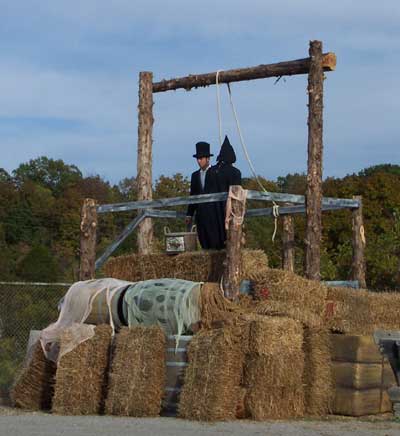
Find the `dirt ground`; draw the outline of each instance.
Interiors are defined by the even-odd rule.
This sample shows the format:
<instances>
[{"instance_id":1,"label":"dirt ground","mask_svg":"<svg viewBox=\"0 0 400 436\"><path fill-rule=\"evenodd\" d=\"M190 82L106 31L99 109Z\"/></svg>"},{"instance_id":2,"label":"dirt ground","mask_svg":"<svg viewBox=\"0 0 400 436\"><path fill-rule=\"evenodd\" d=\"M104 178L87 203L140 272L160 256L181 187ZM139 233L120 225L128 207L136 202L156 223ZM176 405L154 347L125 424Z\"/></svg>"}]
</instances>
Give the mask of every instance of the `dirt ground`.
<instances>
[{"instance_id":1,"label":"dirt ground","mask_svg":"<svg viewBox=\"0 0 400 436\"><path fill-rule=\"evenodd\" d=\"M122 418L106 416L90 416L80 417L60 416L35 412L27 412L0 406L0 436L65 436L106 436L114 434L131 436L146 435L180 436L185 435L199 436L204 435L218 435L241 436L253 435L274 436L331 436L335 435L348 436L400 436L400 424L390 416L364 419L344 418L330 418L326 420L309 420L258 422L240 421L208 424L194 422L173 418Z\"/></svg>"}]
</instances>

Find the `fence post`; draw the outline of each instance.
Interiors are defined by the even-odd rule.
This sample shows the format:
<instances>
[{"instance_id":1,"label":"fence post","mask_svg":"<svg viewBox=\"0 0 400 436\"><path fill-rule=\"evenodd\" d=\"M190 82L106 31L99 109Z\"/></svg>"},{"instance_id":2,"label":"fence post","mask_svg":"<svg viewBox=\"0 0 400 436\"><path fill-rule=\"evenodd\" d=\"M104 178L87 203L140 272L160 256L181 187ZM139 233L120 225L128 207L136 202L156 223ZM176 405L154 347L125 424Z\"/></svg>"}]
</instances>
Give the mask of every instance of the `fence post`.
<instances>
[{"instance_id":1,"label":"fence post","mask_svg":"<svg viewBox=\"0 0 400 436\"><path fill-rule=\"evenodd\" d=\"M154 120L153 113L152 72L141 72L139 78L139 92L138 137L137 160L137 174L138 200L152 200L152 132ZM151 250L153 238L153 228L151 218L147 218L139 224L138 235L138 254L149 254Z\"/></svg>"},{"instance_id":2,"label":"fence post","mask_svg":"<svg viewBox=\"0 0 400 436\"><path fill-rule=\"evenodd\" d=\"M242 233L242 226L246 208L246 199L245 195L246 191L239 185L231 185L227 203L226 219L228 223L226 247L226 259L224 265L223 282L223 286L225 297L233 301L237 299L239 295L241 272L241 255Z\"/></svg>"},{"instance_id":3,"label":"fence post","mask_svg":"<svg viewBox=\"0 0 400 436\"><path fill-rule=\"evenodd\" d=\"M80 237L80 265L79 280L86 280L93 279L95 275L96 238L97 228L97 204L95 200L87 198L84 201L81 212Z\"/></svg>"},{"instance_id":4,"label":"fence post","mask_svg":"<svg viewBox=\"0 0 400 436\"><path fill-rule=\"evenodd\" d=\"M309 108L308 121L308 158L307 179L306 202L306 215L307 219L305 240L306 244L306 251L305 255L306 265L306 278L314 280L320 280L320 260L322 229L321 211L322 207L322 165L323 143L323 82L324 76L322 64L322 43L319 41L311 41L309 51L311 60L308 81Z\"/></svg>"},{"instance_id":5,"label":"fence post","mask_svg":"<svg viewBox=\"0 0 400 436\"><path fill-rule=\"evenodd\" d=\"M283 269L294 272L295 260L295 253L294 230L294 223L292 215L283 215L283 233L282 237L283 249Z\"/></svg>"},{"instance_id":6,"label":"fence post","mask_svg":"<svg viewBox=\"0 0 400 436\"><path fill-rule=\"evenodd\" d=\"M366 242L363 222L362 203L362 196L354 196L353 198L358 200L360 204L358 208L352 211L352 240L353 248L352 271L352 280L358 280L359 284L361 288L366 288L366 277L365 252L365 246Z\"/></svg>"}]
</instances>

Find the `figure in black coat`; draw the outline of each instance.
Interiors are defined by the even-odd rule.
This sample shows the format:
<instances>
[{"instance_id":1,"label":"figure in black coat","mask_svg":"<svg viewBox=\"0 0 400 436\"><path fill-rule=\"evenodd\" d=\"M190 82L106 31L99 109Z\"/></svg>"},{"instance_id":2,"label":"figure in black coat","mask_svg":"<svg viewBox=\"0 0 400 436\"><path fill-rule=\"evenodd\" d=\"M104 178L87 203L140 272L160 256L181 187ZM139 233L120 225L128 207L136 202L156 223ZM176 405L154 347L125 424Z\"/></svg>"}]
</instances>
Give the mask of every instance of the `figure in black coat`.
<instances>
[{"instance_id":1,"label":"figure in black coat","mask_svg":"<svg viewBox=\"0 0 400 436\"><path fill-rule=\"evenodd\" d=\"M225 239L224 222L224 216L219 203L214 202L212 203L194 204L188 206L186 220L186 225L191 225L194 215L197 228L198 238L203 249L214 249L219 250L224 248ZM218 189L216 173L213 167L210 166L210 157L213 156L210 152L210 145L205 142L200 142L196 144L196 154L192 156L195 157L200 168L192 174L191 178L190 195L196 195L219 192Z\"/></svg>"},{"instance_id":2,"label":"figure in black coat","mask_svg":"<svg viewBox=\"0 0 400 436\"><path fill-rule=\"evenodd\" d=\"M217 157L217 164L213 167L217 175L217 180L218 192L228 192L231 185L241 185L241 173L239 169L235 168L232 164L236 162L236 157L235 152L227 136L226 135L219 154Z\"/></svg>"}]
</instances>

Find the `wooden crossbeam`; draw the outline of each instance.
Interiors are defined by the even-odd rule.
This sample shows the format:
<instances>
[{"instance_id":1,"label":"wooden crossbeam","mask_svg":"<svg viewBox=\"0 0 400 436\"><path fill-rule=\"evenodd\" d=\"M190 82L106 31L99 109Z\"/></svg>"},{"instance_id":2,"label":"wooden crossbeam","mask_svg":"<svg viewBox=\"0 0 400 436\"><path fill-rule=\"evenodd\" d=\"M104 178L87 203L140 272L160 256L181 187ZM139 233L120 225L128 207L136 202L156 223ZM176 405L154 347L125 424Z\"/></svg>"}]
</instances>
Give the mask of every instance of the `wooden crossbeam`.
<instances>
[{"instance_id":1,"label":"wooden crossbeam","mask_svg":"<svg viewBox=\"0 0 400 436\"><path fill-rule=\"evenodd\" d=\"M227 199L227 193L216 193L212 194L206 194L183 197L177 197L153 200L146 200L131 202L108 204L101 205L97 207L97 213L116 212L154 208L177 206L192 204L198 204L212 202L223 201ZM286 202L305 205L305 197L301 195L288 194L284 193L266 192L249 190L247 194L247 200ZM323 206L337 206L343 208L355 209L359 207L359 201L356 199L347 199L324 197L322 201Z\"/></svg>"},{"instance_id":2,"label":"wooden crossbeam","mask_svg":"<svg viewBox=\"0 0 400 436\"><path fill-rule=\"evenodd\" d=\"M277 77L304 74L308 74L310 67L310 58L301 59L271 64L260 65L252 67L228 70L219 72L218 79L218 83L226 83L251 80L273 77ZM162 92L179 89L184 89L188 91L193 88L209 86L216 84L216 78L217 72L190 75L184 77L171 79L153 83L153 93ZM329 53L323 54L322 65L324 71L334 71L336 67L336 55L330 51Z\"/></svg>"},{"instance_id":3,"label":"wooden crossbeam","mask_svg":"<svg viewBox=\"0 0 400 436\"><path fill-rule=\"evenodd\" d=\"M95 265L95 270L99 269L105 262L108 258L122 243L133 231L146 217L146 214L141 213L131 221L116 239L111 245L109 245L102 255L96 260Z\"/></svg>"}]
</instances>

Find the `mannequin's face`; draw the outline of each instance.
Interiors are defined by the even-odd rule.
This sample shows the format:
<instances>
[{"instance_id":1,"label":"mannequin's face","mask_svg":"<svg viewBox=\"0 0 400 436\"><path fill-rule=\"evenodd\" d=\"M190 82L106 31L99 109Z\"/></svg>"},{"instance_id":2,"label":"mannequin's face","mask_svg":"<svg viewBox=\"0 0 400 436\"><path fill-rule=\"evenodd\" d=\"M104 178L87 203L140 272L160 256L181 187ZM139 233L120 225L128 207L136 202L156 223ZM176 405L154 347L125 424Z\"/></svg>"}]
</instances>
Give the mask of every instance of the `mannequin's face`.
<instances>
[{"instance_id":1,"label":"mannequin's face","mask_svg":"<svg viewBox=\"0 0 400 436\"><path fill-rule=\"evenodd\" d=\"M210 159L209 157L203 157L201 158L197 158L197 162L199 166L202 170L206 169L209 165Z\"/></svg>"}]
</instances>

